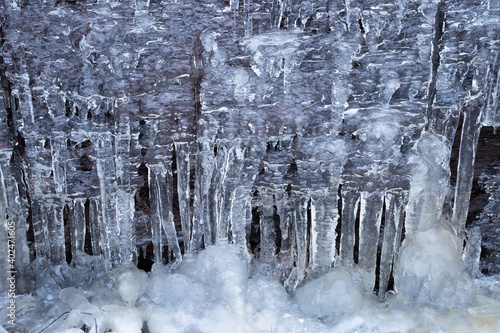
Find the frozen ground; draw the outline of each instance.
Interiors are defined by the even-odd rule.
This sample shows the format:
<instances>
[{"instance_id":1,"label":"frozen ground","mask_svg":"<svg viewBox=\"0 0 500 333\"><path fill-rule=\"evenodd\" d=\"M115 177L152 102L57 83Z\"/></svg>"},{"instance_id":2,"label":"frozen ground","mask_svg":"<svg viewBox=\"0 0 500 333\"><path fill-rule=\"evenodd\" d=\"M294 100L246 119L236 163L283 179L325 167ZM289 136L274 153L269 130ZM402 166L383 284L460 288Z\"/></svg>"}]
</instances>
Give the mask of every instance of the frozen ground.
<instances>
[{"instance_id":1,"label":"frozen ground","mask_svg":"<svg viewBox=\"0 0 500 333\"><path fill-rule=\"evenodd\" d=\"M477 294L470 303L452 307L404 300L395 293L388 293L386 301L380 301L376 296L362 293L361 278L354 268L351 272L338 267L319 279L309 281L298 288L293 295L287 294L284 288L272 274L264 275L258 265L250 264L248 257L240 254L240 249L236 245L213 246L196 256L187 258L175 269L169 266L155 265L149 274L134 267L119 267L106 274L102 274L100 268L89 269L92 273L83 274L83 268L78 269L67 266L50 266L38 261L40 271L36 291L33 296L18 296L17 301L18 310L16 331L4 323L3 327L10 331L49 332L67 333L74 332L119 332L124 333L147 332L155 333L174 332L406 332L498 332L500 328L500 279L496 277L485 277L475 280ZM88 261L86 265L93 266L94 262ZM1 318L7 318L4 309Z\"/></svg>"}]
</instances>

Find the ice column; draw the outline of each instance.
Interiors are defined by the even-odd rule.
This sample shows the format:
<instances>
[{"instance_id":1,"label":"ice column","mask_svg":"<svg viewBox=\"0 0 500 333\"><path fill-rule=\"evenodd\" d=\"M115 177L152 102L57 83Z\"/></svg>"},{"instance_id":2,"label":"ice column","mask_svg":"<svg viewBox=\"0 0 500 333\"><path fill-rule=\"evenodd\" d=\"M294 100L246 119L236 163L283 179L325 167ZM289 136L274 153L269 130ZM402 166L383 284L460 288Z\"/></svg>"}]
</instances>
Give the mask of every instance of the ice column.
<instances>
[{"instance_id":1,"label":"ice column","mask_svg":"<svg viewBox=\"0 0 500 333\"><path fill-rule=\"evenodd\" d=\"M295 266L292 270L288 278L285 282L285 286L291 290L295 289L298 285L305 277L309 262L308 261L308 245L309 239L308 230L307 213L309 201L308 196L303 193L292 191L289 200L289 205L295 208L292 212L291 219L291 225L293 229L292 240L292 247L294 248Z\"/></svg>"},{"instance_id":2,"label":"ice column","mask_svg":"<svg viewBox=\"0 0 500 333\"><path fill-rule=\"evenodd\" d=\"M188 143L182 142L175 142L177 171L177 187L180 213L183 235L184 253L190 253L191 235L191 220L190 197L190 160L189 147Z\"/></svg>"},{"instance_id":3,"label":"ice column","mask_svg":"<svg viewBox=\"0 0 500 333\"><path fill-rule=\"evenodd\" d=\"M314 193L311 204L312 216L311 240L312 246L312 263L311 267L314 273L322 275L328 272L332 267L336 255L335 250L336 234L335 230L337 225L338 214L337 203L338 201L337 194L330 191L319 191Z\"/></svg>"},{"instance_id":4,"label":"ice column","mask_svg":"<svg viewBox=\"0 0 500 333\"><path fill-rule=\"evenodd\" d=\"M53 172L55 191L57 197L64 199L67 193L66 185L66 164L67 156L66 158L67 146L67 135L63 132L52 132L51 143L52 167Z\"/></svg>"},{"instance_id":5,"label":"ice column","mask_svg":"<svg viewBox=\"0 0 500 333\"><path fill-rule=\"evenodd\" d=\"M354 262L355 227L355 223L358 211L360 194L351 189L344 187L341 192L342 202L342 208L340 246L340 264L344 267L351 267Z\"/></svg>"},{"instance_id":6,"label":"ice column","mask_svg":"<svg viewBox=\"0 0 500 333\"><path fill-rule=\"evenodd\" d=\"M101 254L101 245L104 238L102 234L104 231L102 227L102 223L101 202L98 198L89 198L89 227L90 231L91 239L92 252L94 256Z\"/></svg>"},{"instance_id":7,"label":"ice column","mask_svg":"<svg viewBox=\"0 0 500 333\"><path fill-rule=\"evenodd\" d=\"M119 249L120 261L122 265L134 264L136 260L135 231L133 220L134 220L134 196L132 193L130 181L130 169L129 165L130 157L130 140L131 136L130 129L130 121L127 116L122 115L122 119L116 126L115 142L114 146L116 182L117 185L116 190L115 205L116 217L119 228Z\"/></svg>"},{"instance_id":8,"label":"ice column","mask_svg":"<svg viewBox=\"0 0 500 333\"><path fill-rule=\"evenodd\" d=\"M475 62L474 84L471 92L471 96L466 100L463 109L463 123L457 172L457 182L455 190L455 202L452 221L456 228L459 235L463 237L467 217L474 173L474 165L480 131L483 124L491 126L498 126L498 120L499 116L498 103L500 80L499 70L500 66L500 57L497 50L492 52L496 52L496 57L491 55L487 56L490 51L480 44L477 58Z\"/></svg>"},{"instance_id":9,"label":"ice column","mask_svg":"<svg viewBox=\"0 0 500 333\"><path fill-rule=\"evenodd\" d=\"M130 191L130 179L127 168L124 163L128 154L129 144L129 135L125 133L116 134L116 138L113 143L113 136L110 132L100 133L96 133L93 139L97 151L96 166L101 193L100 197L99 210L101 217L101 225L99 226L101 238L100 245L108 269L115 267L121 264L133 264L133 253L135 246L132 227L133 197Z\"/></svg>"},{"instance_id":10,"label":"ice column","mask_svg":"<svg viewBox=\"0 0 500 333\"><path fill-rule=\"evenodd\" d=\"M173 193L173 182L171 166L170 162L163 164L148 165L149 173L149 185L151 205L151 224L155 262L162 262L162 231L166 235L169 248L173 255L175 261L179 262L182 260L181 251L177 237L172 209Z\"/></svg>"},{"instance_id":11,"label":"ice column","mask_svg":"<svg viewBox=\"0 0 500 333\"><path fill-rule=\"evenodd\" d=\"M29 293L31 290L30 267L30 259L26 236L26 219L28 215L28 203L21 198L19 190L24 184L18 184L11 174L9 162L12 151L10 149L0 151L0 238L2 246L0 253L2 259L1 261L4 268L0 277L2 280L0 283L0 292L8 290L9 285L6 278L11 276L10 271L16 271L16 287L18 293Z\"/></svg>"},{"instance_id":12,"label":"ice column","mask_svg":"<svg viewBox=\"0 0 500 333\"><path fill-rule=\"evenodd\" d=\"M79 198L72 201L72 206L70 209L70 217L69 221L70 225L71 241L71 251L73 258L83 253L84 253L85 237L86 231L85 208L85 203L86 199Z\"/></svg>"},{"instance_id":13,"label":"ice column","mask_svg":"<svg viewBox=\"0 0 500 333\"><path fill-rule=\"evenodd\" d=\"M32 196L31 201L32 219L35 242L36 253L38 257L42 257L49 258L49 246L48 229L44 215L42 195L42 179L45 183L53 169L38 162L39 150L37 143L40 139L33 133L25 134L26 149L25 154L29 172L26 176L28 179L27 185Z\"/></svg>"},{"instance_id":14,"label":"ice column","mask_svg":"<svg viewBox=\"0 0 500 333\"><path fill-rule=\"evenodd\" d=\"M459 156L457 171L457 181L455 189L455 197L452 220L454 225L457 229L458 235L463 235L468 212L474 172L474 165L481 125L480 120L483 107L484 109L482 98L471 101L464 107L463 118L463 124L461 136Z\"/></svg>"},{"instance_id":15,"label":"ice column","mask_svg":"<svg viewBox=\"0 0 500 333\"><path fill-rule=\"evenodd\" d=\"M201 249L203 245L207 246L213 244L215 239L212 234L212 227L210 219L210 212L213 206L213 193L210 193L210 185L215 165L214 158L214 148L213 144L207 140L199 141L199 150L197 155L194 197L193 225L191 245L191 250L196 252Z\"/></svg>"},{"instance_id":16,"label":"ice column","mask_svg":"<svg viewBox=\"0 0 500 333\"><path fill-rule=\"evenodd\" d=\"M264 263L265 271L269 271L274 268L276 249L276 245L275 241L276 237L276 233L274 221L274 215L275 211L273 195L261 187L258 192L261 193L261 199L262 205L259 209L260 217L260 253L259 258Z\"/></svg>"},{"instance_id":17,"label":"ice column","mask_svg":"<svg viewBox=\"0 0 500 333\"><path fill-rule=\"evenodd\" d=\"M375 278L377 255L377 249L379 241L379 235L383 206L384 194L379 192L361 192L360 211L359 247L359 257L358 261L359 267L363 270L365 286L366 290L373 290L375 283L376 276Z\"/></svg>"},{"instance_id":18,"label":"ice column","mask_svg":"<svg viewBox=\"0 0 500 333\"><path fill-rule=\"evenodd\" d=\"M405 224L405 239L401 247L395 266L395 288L402 297L412 300L434 302L447 307L451 307L459 303L469 302L473 288L470 277L464 270L461 254L463 245L454 228L448 221L442 218L442 208L449 186L449 147L444 136L438 135L430 131L422 133L415 147L414 154L410 159L412 166L411 185L409 193Z\"/></svg>"},{"instance_id":19,"label":"ice column","mask_svg":"<svg viewBox=\"0 0 500 333\"><path fill-rule=\"evenodd\" d=\"M401 239L403 222L404 191L400 190L392 190L385 193L385 218L383 239L383 243L381 251L379 282L379 298L385 299L385 293L386 293L390 276L393 266L393 261L396 254L398 253Z\"/></svg>"},{"instance_id":20,"label":"ice column","mask_svg":"<svg viewBox=\"0 0 500 333\"><path fill-rule=\"evenodd\" d=\"M251 205L250 188L244 186L240 186L235 189L231 201L231 215L230 219L231 223L231 228L233 241L246 251L246 232L247 226L249 226L251 222Z\"/></svg>"},{"instance_id":21,"label":"ice column","mask_svg":"<svg viewBox=\"0 0 500 333\"><path fill-rule=\"evenodd\" d=\"M64 220L63 206L64 202L59 198L54 198L52 199L43 199L47 202L42 205L43 212L42 219L43 223L48 229L49 250L49 254L48 256L54 264L61 264L66 260L65 247Z\"/></svg>"}]
</instances>

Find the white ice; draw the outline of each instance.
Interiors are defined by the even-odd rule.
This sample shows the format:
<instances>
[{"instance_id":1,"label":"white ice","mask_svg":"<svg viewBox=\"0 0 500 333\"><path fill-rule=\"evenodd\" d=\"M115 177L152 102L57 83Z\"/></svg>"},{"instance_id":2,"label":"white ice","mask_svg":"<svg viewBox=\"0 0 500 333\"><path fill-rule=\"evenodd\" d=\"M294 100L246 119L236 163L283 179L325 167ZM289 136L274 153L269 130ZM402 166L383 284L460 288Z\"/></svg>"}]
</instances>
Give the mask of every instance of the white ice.
<instances>
[{"instance_id":1,"label":"white ice","mask_svg":"<svg viewBox=\"0 0 500 333\"><path fill-rule=\"evenodd\" d=\"M441 305L420 297L418 292L412 300L390 291L385 302L377 299L375 295L361 291L359 277L355 267L351 270L336 268L322 277L302 283L293 295L287 294L283 286L271 275L264 275L250 267L249 257L236 245L211 246L196 256L187 257L175 271L169 266L155 264L152 271L147 273L134 267L119 267L90 283L63 288L48 301L47 293L54 292L65 283L52 281L54 288L44 288L43 297L20 297L17 302L20 306L18 327L37 327L37 331L65 333L83 332L84 324L90 332L101 333L107 332L138 333L146 327L152 333L179 332L415 332L498 332L500 328L500 289L498 281L493 278L476 280L477 295L474 286L462 285L463 290L446 288L441 291L442 297L450 297L448 301L440 299ZM417 268L428 276L421 288L436 292L433 288L434 267L432 258L436 240L448 239L442 230L434 230L436 234L419 234L421 239L406 243L406 247L423 246L415 251L429 260L430 266ZM452 274L461 259L449 257L442 267Z\"/></svg>"}]
</instances>

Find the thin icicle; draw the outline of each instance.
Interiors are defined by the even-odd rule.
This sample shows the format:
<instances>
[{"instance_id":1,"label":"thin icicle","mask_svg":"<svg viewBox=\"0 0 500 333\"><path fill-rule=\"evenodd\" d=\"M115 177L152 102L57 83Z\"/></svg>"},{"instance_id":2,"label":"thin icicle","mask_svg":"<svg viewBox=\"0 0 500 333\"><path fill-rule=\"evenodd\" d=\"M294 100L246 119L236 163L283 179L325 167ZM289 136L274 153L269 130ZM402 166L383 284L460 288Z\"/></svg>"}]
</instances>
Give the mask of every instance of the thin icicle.
<instances>
[{"instance_id":1,"label":"thin icicle","mask_svg":"<svg viewBox=\"0 0 500 333\"><path fill-rule=\"evenodd\" d=\"M312 268L315 273L322 275L326 273L330 270L335 259L335 250L336 232L335 232L338 216L337 201L337 194L326 192L319 192L313 197L311 213L314 222L311 232L314 237L310 237L313 244L312 260Z\"/></svg>"},{"instance_id":2,"label":"thin icicle","mask_svg":"<svg viewBox=\"0 0 500 333\"><path fill-rule=\"evenodd\" d=\"M291 200L296 208L292 214L293 238L293 242L296 253L295 267L292 271L288 279L285 284L289 289L294 290L305 277L308 263L307 252L307 208L309 199L304 195L300 193L296 193L292 192L292 198Z\"/></svg>"},{"instance_id":3,"label":"thin icicle","mask_svg":"<svg viewBox=\"0 0 500 333\"><path fill-rule=\"evenodd\" d=\"M101 248L104 256L105 266L108 270L119 265L120 261L119 253L120 243L119 234L120 236L120 228L117 223L116 214L116 180L113 146L113 139L110 133L101 133L94 138L93 142L95 143L97 155L96 162L97 173L99 181L101 207L100 211L102 219L101 232Z\"/></svg>"},{"instance_id":4,"label":"thin icicle","mask_svg":"<svg viewBox=\"0 0 500 333\"><path fill-rule=\"evenodd\" d=\"M357 215L360 195L352 190L344 187L341 192L342 200L342 218L340 244L340 265L344 267L352 267L354 260L355 229L355 223Z\"/></svg>"},{"instance_id":5,"label":"thin icicle","mask_svg":"<svg viewBox=\"0 0 500 333\"><path fill-rule=\"evenodd\" d=\"M261 199L262 205L259 209L260 215L260 231L261 235L260 250L259 257L262 262L266 264L266 269L273 269L273 264L275 260L276 248L275 240L276 236L273 215L274 217L274 200L272 194L267 193L263 193L265 189L262 189L258 192L262 193Z\"/></svg>"},{"instance_id":6,"label":"thin icicle","mask_svg":"<svg viewBox=\"0 0 500 333\"><path fill-rule=\"evenodd\" d=\"M51 142L52 168L54 177L55 191L58 196L62 196L66 195L67 190L66 171L66 163L67 139L67 135L63 132L56 132L52 133Z\"/></svg>"},{"instance_id":7,"label":"thin icicle","mask_svg":"<svg viewBox=\"0 0 500 333\"><path fill-rule=\"evenodd\" d=\"M452 219L453 223L457 230L459 236L463 236L465 231L465 226L468 212L474 172L475 157L477 150L477 146L481 128L481 124L480 119L486 104L481 105L482 99L480 101L474 100L469 102L469 105L465 107L463 124L461 136L460 147L457 171L457 180L455 190L455 196Z\"/></svg>"},{"instance_id":8,"label":"thin icicle","mask_svg":"<svg viewBox=\"0 0 500 333\"><path fill-rule=\"evenodd\" d=\"M177 171L177 187L180 213L183 235L184 253L190 253L191 235L191 220L190 197L190 162L189 147L188 143L183 143L179 142L175 143Z\"/></svg>"},{"instance_id":9,"label":"thin icicle","mask_svg":"<svg viewBox=\"0 0 500 333\"><path fill-rule=\"evenodd\" d=\"M229 215L231 192L231 186L228 186L228 174L231 167L230 159L234 148L230 147L226 144L220 144L218 147L218 152L215 161L214 177L211 184L212 191L212 197L214 201L214 205L211 212L212 232L215 236L215 243L220 244L227 243L228 239Z\"/></svg>"},{"instance_id":10,"label":"thin icicle","mask_svg":"<svg viewBox=\"0 0 500 333\"><path fill-rule=\"evenodd\" d=\"M70 219L69 220L70 225L71 241L71 252L73 258L84 252L85 240L86 229L85 212L85 199L75 199L72 203Z\"/></svg>"},{"instance_id":11,"label":"thin icicle","mask_svg":"<svg viewBox=\"0 0 500 333\"><path fill-rule=\"evenodd\" d=\"M120 116L124 118L116 127L116 132L114 142L114 154L116 185L116 192L114 196L114 201L115 214L119 231L118 237L119 245L118 252L120 263L124 265L136 264L137 252L135 241L135 229L133 221L134 217L134 202L130 179L130 169L127 164L130 158L130 122L125 113Z\"/></svg>"},{"instance_id":12,"label":"thin icicle","mask_svg":"<svg viewBox=\"0 0 500 333\"><path fill-rule=\"evenodd\" d=\"M393 264L394 257L399 247L401 234L399 231L401 227L401 216L403 213L404 199L402 191L388 191L385 195L385 206L386 208L383 241L380 263L379 286L379 290L378 294L380 299L385 299L385 296Z\"/></svg>"},{"instance_id":13,"label":"thin icicle","mask_svg":"<svg viewBox=\"0 0 500 333\"><path fill-rule=\"evenodd\" d=\"M160 187L159 183L162 178L157 174L161 172L161 167L153 166L149 166L148 179L149 192L151 207L151 229L153 249L153 253L154 261L158 263L162 263L162 255L163 249L162 238L162 222L163 224L162 212Z\"/></svg>"},{"instance_id":14,"label":"thin icicle","mask_svg":"<svg viewBox=\"0 0 500 333\"><path fill-rule=\"evenodd\" d=\"M377 256L377 250L379 239L379 234L384 201L383 193L377 192L370 193L366 192L362 192L361 195L360 208L359 252L359 258L358 263L364 276L365 290L369 291L373 290L375 283L375 276Z\"/></svg>"},{"instance_id":15,"label":"thin icicle","mask_svg":"<svg viewBox=\"0 0 500 333\"><path fill-rule=\"evenodd\" d=\"M200 149L197 156L195 183L195 188L193 220L193 231L191 245L192 251L197 251L204 247L214 244L213 229L210 212L214 204L213 193L210 193L210 187L212 179L212 175L214 170L214 148L212 143L206 141L200 142Z\"/></svg>"},{"instance_id":16,"label":"thin icicle","mask_svg":"<svg viewBox=\"0 0 500 333\"><path fill-rule=\"evenodd\" d=\"M231 201L231 225L232 237L234 242L239 245L246 250L246 229L249 222L247 217L250 212L251 216L251 204L250 189L244 186L240 186L234 191L234 195Z\"/></svg>"},{"instance_id":17,"label":"thin icicle","mask_svg":"<svg viewBox=\"0 0 500 333\"><path fill-rule=\"evenodd\" d=\"M161 232L163 231L166 235L169 248L176 262L180 262L182 259L181 251L177 237L172 209L173 193L173 178L170 164L159 164L155 165L149 165L149 177L150 195L152 214L152 226L153 238L154 254L156 262L161 262L162 249Z\"/></svg>"},{"instance_id":18,"label":"thin icicle","mask_svg":"<svg viewBox=\"0 0 500 333\"><path fill-rule=\"evenodd\" d=\"M64 203L57 199L45 205L45 216L47 223L49 243L49 257L53 264L62 264L66 259L65 238L64 229L63 206Z\"/></svg>"},{"instance_id":19,"label":"thin icicle","mask_svg":"<svg viewBox=\"0 0 500 333\"><path fill-rule=\"evenodd\" d=\"M89 205L89 225L91 238L92 252L94 256L101 255L101 235L102 215L100 211L100 203L99 199L95 198L90 198Z\"/></svg>"}]
</instances>

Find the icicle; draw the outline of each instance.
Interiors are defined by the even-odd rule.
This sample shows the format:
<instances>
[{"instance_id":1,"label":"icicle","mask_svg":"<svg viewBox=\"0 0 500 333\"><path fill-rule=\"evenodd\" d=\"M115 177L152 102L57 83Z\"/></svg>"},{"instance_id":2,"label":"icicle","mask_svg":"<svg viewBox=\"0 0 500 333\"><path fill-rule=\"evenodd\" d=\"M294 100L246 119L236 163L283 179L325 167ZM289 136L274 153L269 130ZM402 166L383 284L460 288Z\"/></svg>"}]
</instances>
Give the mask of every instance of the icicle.
<instances>
[{"instance_id":1,"label":"icicle","mask_svg":"<svg viewBox=\"0 0 500 333\"><path fill-rule=\"evenodd\" d=\"M212 234L212 229L210 212L215 203L214 202L213 193L210 193L210 186L214 169L214 148L212 143L202 140L197 157L195 183L194 208L193 221L193 229L191 245L192 251L197 251L204 246L212 245L214 243L215 239Z\"/></svg>"},{"instance_id":2,"label":"icicle","mask_svg":"<svg viewBox=\"0 0 500 333\"><path fill-rule=\"evenodd\" d=\"M35 243L35 248L37 257L44 258L48 258L49 256L48 232L48 228L46 224L46 220L45 213L40 202L39 202L33 198L31 206L32 214L33 228Z\"/></svg>"},{"instance_id":3,"label":"icicle","mask_svg":"<svg viewBox=\"0 0 500 333\"><path fill-rule=\"evenodd\" d=\"M261 199L262 205L259 209L260 215L260 247L259 258L264 264L264 272L268 273L273 270L275 261L276 247L275 241L276 237L274 221L274 199L272 194L266 192L262 187L259 191L261 194Z\"/></svg>"},{"instance_id":4,"label":"icicle","mask_svg":"<svg viewBox=\"0 0 500 333\"><path fill-rule=\"evenodd\" d=\"M388 283L393 265L394 256L397 252L401 240L402 218L404 202L404 194L400 191L388 191L385 195L385 206L386 208L382 250L381 252L379 282L379 290L378 295L380 299L385 299L385 294L387 290Z\"/></svg>"},{"instance_id":5,"label":"icicle","mask_svg":"<svg viewBox=\"0 0 500 333\"><path fill-rule=\"evenodd\" d=\"M110 133L99 133L94 140L97 155L96 162L96 168L99 181L100 192L100 211L102 220L101 231L101 249L104 256L105 266L108 270L120 264L119 250L120 248L120 228L117 222L116 213L116 193L117 189L114 158L112 137Z\"/></svg>"},{"instance_id":6,"label":"icicle","mask_svg":"<svg viewBox=\"0 0 500 333\"><path fill-rule=\"evenodd\" d=\"M66 257L65 240L63 211L64 203L60 199L56 198L56 199L51 200L46 204L44 204L45 216L45 224L48 229L49 249L49 257L53 264L60 264L66 261Z\"/></svg>"},{"instance_id":7,"label":"icicle","mask_svg":"<svg viewBox=\"0 0 500 333\"><path fill-rule=\"evenodd\" d=\"M289 201L290 197L287 192L283 191L276 200L277 213L280 217L280 221L281 245L280 252L278 255L280 260L280 264L288 271L293 267L293 238L292 234L293 230L293 220L292 222L293 209L290 205Z\"/></svg>"},{"instance_id":8,"label":"icicle","mask_svg":"<svg viewBox=\"0 0 500 333\"><path fill-rule=\"evenodd\" d=\"M359 247L359 257L358 261L359 267L363 270L365 287L367 291L373 290L375 283L375 276L377 256L377 250L379 239L379 235L384 198L383 193L375 192L371 193L365 192L361 192L360 211Z\"/></svg>"},{"instance_id":9,"label":"icicle","mask_svg":"<svg viewBox=\"0 0 500 333\"><path fill-rule=\"evenodd\" d=\"M235 191L231 201L231 223L232 237L235 243L239 245L246 250L246 231L247 227L251 221L251 204L250 189L247 187L241 186L237 187ZM250 221L248 216L250 213Z\"/></svg>"},{"instance_id":10,"label":"icicle","mask_svg":"<svg viewBox=\"0 0 500 333\"><path fill-rule=\"evenodd\" d=\"M203 198L201 181L198 176L202 176L198 172L198 167L197 170L197 174L195 178L194 202L193 205L193 214L192 231L190 245L189 247L192 252L196 252L200 250L204 242L203 236L205 227L204 228L203 209Z\"/></svg>"},{"instance_id":11,"label":"icicle","mask_svg":"<svg viewBox=\"0 0 500 333\"><path fill-rule=\"evenodd\" d=\"M52 167L54 178L55 191L58 197L65 196L67 191L66 188L67 184L66 177L66 163L67 159L66 155L67 147L67 135L63 132L53 132L51 138L51 143Z\"/></svg>"},{"instance_id":12,"label":"icicle","mask_svg":"<svg viewBox=\"0 0 500 333\"><path fill-rule=\"evenodd\" d=\"M211 223L212 233L215 237L214 243L218 244L227 243L228 239L229 216L231 192L231 187L228 183L228 173L231 167L230 160L233 148L228 148L227 143L218 145L217 156L215 160L215 166L213 178L211 184L211 192L214 203L211 210Z\"/></svg>"},{"instance_id":13,"label":"icicle","mask_svg":"<svg viewBox=\"0 0 500 333\"><path fill-rule=\"evenodd\" d=\"M242 147L240 142L219 142L219 147L217 155L216 162L212 184L215 188L211 192L216 200L216 204L213 219L214 219L217 232L216 243L222 244L232 240L231 228L235 225L232 222L232 210L236 194L235 191L238 186L245 186L245 180L241 178L243 174L244 154L245 148Z\"/></svg>"},{"instance_id":14,"label":"icicle","mask_svg":"<svg viewBox=\"0 0 500 333\"><path fill-rule=\"evenodd\" d=\"M116 220L119 232L118 237L119 244L118 251L120 264L125 265L136 264L137 252L135 241L135 226L133 222L134 218L134 197L131 189L130 178L130 169L127 163L130 159L130 122L128 117L122 116L124 118L117 126L117 133L115 136L115 151L114 155L116 179L116 193L114 197L114 205Z\"/></svg>"},{"instance_id":15,"label":"icicle","mask_svg":"<svg viewBox=\"0 0 500 333\"><path fill-rule=\"evenodd\" d=\"M293 212L291 218L292 218L293 234L293 241L292 243L296 253L295 267L292 271L289 277L285 283L289 289L294 290L305 277L308 261L307 253L308 251L307 246L308 242L307 221L307 217L308 197L304 194L292 192L292 196L291 201L296 209Z\"/></svg>"},{"instance_id":16,"label":"icicle","mask_svg":"<svg viewBox=\"0 0 500 333\"><path fill-rule=\"evenodd\" d=\"M341 191L342 201L342 217L340 245L340 264L344 267L351 267L354 262L355 227L355 223L357 215L360 195L352 190L345 187Z\"/></svg>"},{"instance_id":17,"label":"icicle","mask_svg":"<svg viewBox=\"0 0 500 333\"><path fill-rule=\"evenodd\" d=\"M175 261L179 262L182 260L181 251L177 238L172 209L173 193L173 184L172 173L170 164L162 165L149 165L149 182L152 217L151 221L152 225L153 241L155 261L161 262L162 247L161 238L161 230L165 232L167 238L169 249L172 251Z\"/></svg>"},{"instance_id":18,"label":"icicle","mask_svg":"<svg viewBox=\"0 0 500 333\"><path fill-rule=\"evenodd\" d=\"M464 234L468 211L474 173L474 167L478 141L481 128L480 118L485 106L480 104L484 101L480 98L469 102L464 111L463 122L457 171L457 180L455 190L455 197L453 210L452 223L456 228L459 236L463 236Z\"/></svg>"},{"instance_id":19,"label":"icicle","mask_svg":"<svg viewBox=\"0 0 500 333\"><path fill-rule=\"evenodd\" d=\"M86 199L76 199L72 201L71 214L69 221L70 225L71 241L72 250L71 248L72 257L74 258L80 254L84 253L85 239L86 228L85 213L85 203Z\"/></svg>"},{"instance_id":20,"label":"icicle","mask_svg":"<svg viewBox=\"0 0 500 333\"><path fill-rule=\"evenodd\" d=\"M189 147L188 143L182 143L175 143L177 171L177 187L180 213L184 242L183 240L184 248L184 253L190 253L191 235L191 221L190 198L190 162Z\"/></svg>"},{"instance_id":21,"label":"icicle","mask_svg":"<svg viewBox=\"0 0 500 333\"><path fill-rule=\"evenodd\" d=\"M89 225L91 238L92 252L94 256L101 255L101 238L102 240L101 234L102 232L100 227L102 224L102 215L100 211L100 203L99 199L91 198L89 204Z\"/></svg>"},{"instance_id":22,"label":"icicle","mask_svg":"<svg viewBox=\"0 0 500 333\"><path fill-rule=\"evenodd\" d=\"M329 192L319 192L314 195L311 203L312 227L311 233L312 253L312 268L315 274L323 275L330 270L335 259L335 247L336 235L335 231L338 219L337 198L337 194Z\"/></svg>"},{"instance_id":23,"label":"icicle","mask_svg":"<svg viewBox=\"0 0 500 333\"><path fill-rule=\"evenodd\" d=\"M33 228L35 242L35 246L37 257L50 258L50 248L46 214L45 210L43 207L46 200L42 197L47 191L47 180L53 169L48 165L42 164L40 160L41 151L44 146L40 147L39 138L33 133L25 133L24 137L26 145L26 151L25 151L27 167L26 172L28 180L26 184L28 192L32 193L31 201L31 205Z\"/></svg>"},{"instance_id":24,"label":"icicle","mask_svg":"<svg viewBox=\"0 0 500 333\"><path fill-rule=\"evenodd\" d=\"M134 206L134 201L133 196L130 192L130 187L126 186L122 187L120 186L117 191L114 202L115 206L117 222L119 230L119 247L118 247L120 262L121 265L127 265L136 264L137 255L135 245L135 230L133 222Z\"/></svg>"},{"instance_id":25,"label":"icicle","mask_svg":"<svg viewBox=\"0 0 500 333\"><path fill-rule=\"evenodd\" d=\"M16 279L16 289L19 294L31 292L31 280L30 257L26 234L27 230L26 220L28 216L28 204L27 200L22 198L20 191L25 190L23 183L19 184L13 176L11 167L8 163L10 160L11 150L7 151L0 151L0 184L0 220L1 226L0 232L4 237L2 241L4 245L3 249L8 251L0 258L4 258L8 261L4 263L4 272L15 271ZM15 251L15 258L12 257L11 249ZM3 285L0 284L0 291Z\"/></svg>"},{"instance_id":26,"label":"icicle","mask_svg":"<svg viewBox=\"0 0 500 333\"><path fill-rule=\"evenodd\" d=\"M148 179L149 192L151 207L151 227L153 250L154 261L158 263L162 263L162 253L163 249L162 238L162 225L163 221L162 217L161 196L160 189L158 172L161 172L161 170L156 170L156 167L149 166Z\"/></svg>"}]
</instances>

